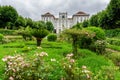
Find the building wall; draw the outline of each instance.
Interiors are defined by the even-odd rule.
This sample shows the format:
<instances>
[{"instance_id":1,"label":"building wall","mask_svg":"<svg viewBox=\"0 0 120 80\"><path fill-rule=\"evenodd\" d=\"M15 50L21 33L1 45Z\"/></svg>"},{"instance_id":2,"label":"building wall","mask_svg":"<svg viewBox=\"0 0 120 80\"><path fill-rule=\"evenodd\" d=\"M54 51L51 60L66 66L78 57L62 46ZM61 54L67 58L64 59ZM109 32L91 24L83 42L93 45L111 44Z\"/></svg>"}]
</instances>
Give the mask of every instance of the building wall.
<instances>
[{"instance_id":1,"label":"building wall","mask_svg":"<svg viewBox=\"0 0 120 80\"><path fill-rule=\"evenodd\" d=\"M56 33L60 33L62 31L66 29L69 29L70 28L78 22L80 23L83 22L83 21L88 19L90 17L88 15L84 16L86 15L81 16L83 15L75 15L71 18L68 18L68 17L67 13L59 13L59 18L55 18L54 16L48 15L50 16L46 15L47 16L43 15L45 16L41 16L42 21L46 21L44 22L51 21L53 23L54 27Z\"/></svg>"}]
</instances>

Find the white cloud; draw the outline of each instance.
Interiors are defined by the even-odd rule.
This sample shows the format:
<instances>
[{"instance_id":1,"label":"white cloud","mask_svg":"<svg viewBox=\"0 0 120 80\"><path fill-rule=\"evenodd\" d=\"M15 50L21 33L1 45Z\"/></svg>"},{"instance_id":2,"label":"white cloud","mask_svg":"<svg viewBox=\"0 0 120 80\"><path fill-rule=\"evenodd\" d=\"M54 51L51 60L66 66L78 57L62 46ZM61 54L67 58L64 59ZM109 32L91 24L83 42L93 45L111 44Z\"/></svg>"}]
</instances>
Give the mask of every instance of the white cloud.
<instances>
[{"instance_id":1,"label":"white cloud","mask_svg":"<svg viewBox=\"0 0 120 80\"><path fill-rule=\"evenodd\" d=\"M17 9L18 13L23 16L25 17L29 17L35 20L39 20L41 16L41 14L44 14L46 12L50 12L54 14L54 15L58 15L60 11L61 12L68 12L69 15L72 15L78 11L82 10L83 11L88 12L86 13L93 14L99 12L101 10L105 9L105 8L109 2L111 0L0 0L0 5L10 5Z\"/></svg>"}]
</instances>

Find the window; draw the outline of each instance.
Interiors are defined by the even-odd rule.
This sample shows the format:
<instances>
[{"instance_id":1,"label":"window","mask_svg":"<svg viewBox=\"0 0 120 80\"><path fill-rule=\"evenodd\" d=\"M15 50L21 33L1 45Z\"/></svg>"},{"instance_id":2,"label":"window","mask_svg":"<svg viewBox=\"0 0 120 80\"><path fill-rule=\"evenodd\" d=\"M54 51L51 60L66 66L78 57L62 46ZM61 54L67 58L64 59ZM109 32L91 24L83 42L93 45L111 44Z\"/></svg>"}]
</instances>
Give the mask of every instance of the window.
<instances>
[{"instance_id":1,"label":"window","mask_svg":"<svg viewBox=\"0 0 120 80\"><path fill-rule=\"evenodd\" d=\"M63 18L65 18L64 14L62 17Z\"/></svg>"}]
</instances>

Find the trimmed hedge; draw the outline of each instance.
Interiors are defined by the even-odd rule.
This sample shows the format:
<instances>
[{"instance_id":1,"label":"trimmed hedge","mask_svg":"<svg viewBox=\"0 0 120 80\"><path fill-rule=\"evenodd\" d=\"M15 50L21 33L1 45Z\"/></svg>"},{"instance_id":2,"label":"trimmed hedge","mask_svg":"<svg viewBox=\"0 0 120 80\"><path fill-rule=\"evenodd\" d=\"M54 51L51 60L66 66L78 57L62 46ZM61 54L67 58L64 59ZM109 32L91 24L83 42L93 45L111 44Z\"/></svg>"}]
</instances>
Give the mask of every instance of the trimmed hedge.
<instances>
[{"instance_id":1,"label":"trimmed hedge","mask_svg":"<svg viewBox=\"0 0 120 80\"><path fill-rule=\"evenodd\" d=\"M107 48L114 49L112 50L120 51L120 46L112 45L108 44L110 45L107 45Z\"/></svg>"},{"instance_id":2,"label":"trimmed hedge","mask_svg":"<svg viewBox=\"0 0 120 80\"><path fill-rule=\"evenodd\" d=\"M4 35L16 35L15 32L15 30L4 29L0 29L0 33Z\"/></svg>"},{"instance_id":3,"label":"trimmed hedge","mask_svg":"<svg viewBox=\"0 0 120 80\"><path fill-rule=\"evenodd\" d=\"M94 38L96 40L104 40L105 38L105 33L103 29L99 27L96 27L92 26L94 27L91 26L86 28L84 28L91 31L95 33L96 34Z\"/></svg>"},{"instance_id":4,"label":"trimmed hedge","mask_svg":"<svg viewBox=\"0 0 120 80\"><path fill-rule=\"evenodd\" d=\"M4 35L0 33L0 43L4 43L3 42Z\"/></svg>"},{"instance_id":5,"label":"trimmed hedge","mask_svg":"<svg viewBox=\"0 0 120 80\"><path fill-rule=\"evenodd\" d=\"M57 39L57 35L55 34L51 34L47 36L47 40L50 41L56 41Z\"/></svg>"},{"instance_id":6,"label":"trimmed hedge","mask_svg":"<svg viewBox=\"0 0 120 80\"><path fill-rule=\"evenodd\" d=\"M107 43L114 45L120 46L120 40L115 38L107 38L106 42L107 40Z\"/></svg>"},{"instance_id":7,"label":"trimmed hedge","mask_svg":"<svg viewBox=\"0 0 120 80\"><path fill-rule=\"evenodd\" d=\"M115 28L117 29L105 30L106 36L111 38L112 37L119 37L120 39L120 28Z\"/></svg>"},{"instance_id":8,"label":"trimmed hedge","mask_svg":"<svg viewBox=\"0 0 120 80\"><path fill-rule=\"evenodd\" d=\"M0 33L0 41L2 41L4 37L3 34Z\"/></svg>"},{"instance_id":9,"label":"trimmed hedge","mask_svg":"<svg viewBox=\"0 0 120 80\"><path fill-rule=\"evenodd\" d=\"M98 53L99 54L104 54L106 46L106 41L103 41L106 39L104 30L99 27L91 27L93 26L85 28L83 29L91 31L96 34L95 35L93 38L87 38L83 37L80 41L79 39L79 47L84 49L88 49ZM89 35L90 35L90 34L89 33Z\"/></svg>"}]
</instances>

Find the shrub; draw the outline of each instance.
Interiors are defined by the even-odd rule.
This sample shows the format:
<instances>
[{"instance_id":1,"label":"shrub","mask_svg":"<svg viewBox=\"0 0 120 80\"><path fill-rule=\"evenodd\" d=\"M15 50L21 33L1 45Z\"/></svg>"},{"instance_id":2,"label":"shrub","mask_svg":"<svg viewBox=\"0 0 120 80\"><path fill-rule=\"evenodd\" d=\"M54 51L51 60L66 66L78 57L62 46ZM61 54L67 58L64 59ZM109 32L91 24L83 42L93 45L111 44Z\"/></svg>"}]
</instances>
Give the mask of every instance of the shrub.
<instances>
[{"instance_id":1,"label":"shrub","mask_svg":"<svg viewBox=\"0 0 120 80\"><path fill-rule=\"evenodd\" d=\"M18 41L22 40L22 36L17 36L19 35L15 36L5 36L4 41L5 42L7 42L9 40L11 42Z\"/></svg>"},{"instance_id":2,"label":"shrub","mask_svg":"<svg viewBox=\"0 0 120 80\"><path fill-rule=\"evenodd\" d=\"M93 41L93 39L84 37L78 41L79 45L80 48L85 49L89 49L89 47Z\"/></svg>"},{"instance_id":3,"label":"shrub","mask_svg":"<svg viewBox=\"0 0 120 80\"><path fill-rule=\"evenodd\" d=\"M85 29L95 32L95 35L94 39L97 40L104 40L105 38L105 32L99 27L89 27L85 28Z\"/></svg>"},{"instance_id":4,"label":"shrub","mask_svg":"<svg viewBox=\"0 0 120 80\"><path fill-rule=\"evenodd\" d=\"M28 25L25 29L22 28L15 32L18 33L16 34L22 35L23 39L26 40L32 40L31 29Z\"/></svg>"},{"instance_id":5,"label":"shrub","mask_svg":"<svg viewBox=\"0 0 120 80\"><path fill-rule=\"evenodd\" d=\"M119 68L118 67L108 66L102 66L101 71L100 69L94 77L94 80L100 80L98 79L103 80L115 80L115 73Z\"/></svg>"},{"instance_id":6,"label":"shrub","mask_svg":"<svg viewBox=\"0 0 120 80\"><path fill-rule=\"evenodd\" d=\"M38 79L45 80L99 80L97 79L103 80L105 78L107 80L110 80L114 78L114 67L106 67L107 65L109 66L108 62L104 60L104 58L103 57L99 58L93 57L95 58L86 58L83 60L79 60L79 65L77 63L75 59L73 59L73 55L74 56L72 53L67 55L66 57L62 58L62 60L58 61L54 58L49 60L48 57L46 62L45 58L49 55L45 52L38 53L38 52L31 58L26 60L27 57L23 56L25 55L6 56L6 57L2 59L6 64L5 65L5 74L4 79L7 80L40 80ZM82 64L85 64L86 62L88 66L92 65L92 68L90 68L95 70L96 65L100 71L95 71L98 73L94 74L85 66ZM101 68L102 65L106 65L105 67ZM81 61L85 61L83 62L81 64ZM81 66L80 68L79 66L80 64ZM89 60L90 62L87 61ZM113 76L110 76L111 75ZM107 79L106 78L107 76Z\"/></svg>"},{"instance_id":7,"label":"shrub","mask_svg":"<svg viewBox=\"0 0 120 80\"><path fill-rule=\"evenodd\" d=\"M69 29L64 32L69 35L72 39L72 41L73 53L77 55L78 41L84 38L87 39L91 39L96 35L94 33L88 30L81 29L83 30L79 29Z\"/></svg>"},{"instance_id":8,"label":"shrub","mask_svg":"<svg viewBox=\"0 0 120 80\"><path fill-rule=\"evenodd\" d=\"M2 41L4 37L3 34L0 34L0 41Z\"/></svg>"},{"instance_id":9,"label":"shrub","mask_svg":"<svg viewBox=\"0 0 120 80\"><path fill-rule=\"evenodd\" d=\"M33 29L32 31L32 35L36 38L37 44L37 46L40 46L43 39L45 37L49 34L48 30L44 29Z\"/></svg>"},{"instance_id":10,"label":"shrub","mask_svg":"<svg viewBox=\"0 0 120 80\"><path fill-rule=\"evenodd\" d=\"M29 62L28 64L24 59L23 56L19 55L15 55L17 56L6 56L6 57L2 59L6 64L5 68L6 66L5 71L6 71L5 74L5 80L22 80L24 76L21 75L24 75L24 71L28 68L29 68L30 64L29 66Z\"/></svg>"},{"instance_id":11,"label":"shrub","mask_svg":"<svg viewBox=\"0 0 120 80\"><path fill-rule=\"evenodd\" d=\"M79 68L76 63L75 59L71 58L74 56L71 52L71 54L67 54L65 58L63 58L62 63L63 70L64 70L66 74L63 79L66 80L91 80L92 78L92 72L88 70L86 66L83 65L83 66Z\"/></svg>"},{"instance_id":12,"label":"shrub","mask_svg":"<svg viewBox=\"0 0 120 80\"><path fill-rule=\"evenodd\" d=\"M103 54L105 50L106 46L106 42L102 40L105 40L105 33L101 28L97 27L88 27L83 29L88 30L94 33L96 35L92 38L88 38L84 37L83 38L79 40L79 44L80 48L90 49L91 50L100 54ZM88 33L88 35L89 35L89 34Z\"/></svg>"},{"instance_id":13,"label":"shrub","mask_svg":"<svg viewBox=\"0 0 120 80\"><path fill-rule=\"evenodd\" d=\"M115 65L120 66L120 53L112 53L108 55L108 58L112 60L113 61Z\"/></svg>"},{"instance_id":14,"label":"shrub","mask_svg":"<svg viewBox=\"0 0 120 80\"><path fill-rule=\"evenodd\" d=\"M35 58L31 64L31 62L27 62L23 56L22 55L10 56L6 56L6 57L2 59L6 64L6 65L5 80L24 80L22 79L29 80L36 80L45 78L47 76L41 75L45 73L40 73L42 72L43 69L43 72L47 69L46 68L43 64L44 60L43 59L44 56L47 56L47 53L43 52L42 53L38 54L40 53L36 53Z\"/></svg>"},{"instance_id":15,"label":"shrub","mask_svg":"<svg viewBox=\"0 0 120 80\"><path fill-rule=\"evenodd\" d=\"M67 80L80 80L78 79L87 80L92 79L92 78L91 74L92 75L91 71L88 70L86 66L82 66L82 68L78 68L76 65L75 60L71 57L73 57L73 54L72 53L67 55L66 57L62 59L62 64L60 61L60 63L55 59L51 59L49 63L44 60L45 57L49 55L45 52L40 52L42 53L37 53L35 54L33 59L31 61L27 61L26 62L25 57L21 56L23 55L10 56L6 56L6 57L2 59L6 64L5 73L5 79L8 80L24 80L22 79L29 80L36 80L40 79L45 80L62 80L60 79Z\"/></svg>"},{"instance_id":16,"label":"shrub","mask_svg":"<svg viewBox=\"0 0 120 80\"><path fill-rule=\"evenodd\" d=\"M25 45L22 49L23 52L27 52L31 50L31 48L26 46Z\"/></svg>"},{"instance_id":17,"label":"shrub","mask_svg":"<svg viewBox=\"0 0 120 80\"><path fill-rule=\"evenodd\" d=\"M107 45L107 48L114 49L112 50L120 51L120 46L112 45L108 44L110 45Z\"/></svg>"},{"instance_id":18,"label":"shrub","mask_svg":"<svg viewBox=\"0 0 120 80\"><path fill-rule=\"evenodd\" d=\"M64 42L64 41L71 42L71 37L63 32L64 33L60 33L58 37L57 41Z\"/></svg>"},{"instance_id":19,"label":"shrub","mask_svg":"<svg viewBox=\"0 0 120 80\"><path fill-rule=\"evenodd\" d=\"M106 43L104 40L98 40L96 41L92 44L89 46L90 50L94 51L99 54L104 54L105 53Z\"/></svg>"},{"instance_id":20,"label":"shrub","mask_svg":"<svg viewBox=\"0 0 120 80\"><path fill-rule=\"evenodd\" d=\"M57 35L55 34L51 34L47 36L47 40L50 41L56 41L57 39Z\"/></svg>"},{"instance_id":21,"label":"shrub","mask_svg":"<svg viewBox=\"0 0 120 80\"><path fill-rule=\"evenodd\" d=\"M15 35L15 30L4 29L0 29L0 33L4 35Z\"/></svg>"},{"instance_id":22,"label":"shrub","mask_svg":"<svg viewBox=\"0 0 120 80\"><path fill-rule=\"evenodd\" d=\"M111 38L112 37L119 37L120 39L120 28L115 28L117 29L105 30L106 36Z\"/></svg>"},{"instance_id":23,"label":"shrub","mask_svg":"<svg viewBox=\"0 0 120 80\"><path fill-rule=\"evenodd\" d=\"M120 46L120 40L116 38L107 38L107 40L106 41L110 44Z\"/></svg>"},{"instance_id":24,"label":"shrub","mask_svg":"<svg viewBox=\"0 0 120 80\"><path fill-rule=\"evenodd\" d=\"M88 19L87 21L86 19L82 24L83 27L88 27L89 23Z\"/></svg>"}]
</instances>

